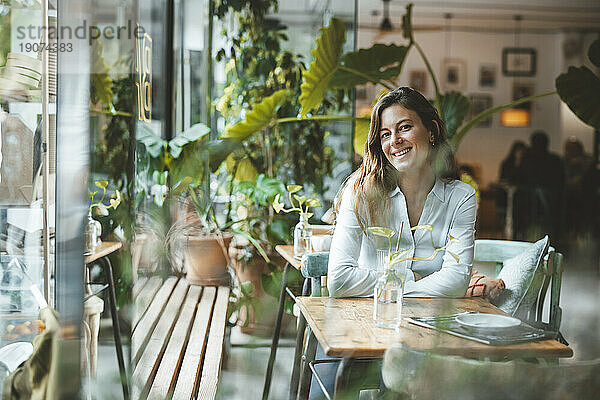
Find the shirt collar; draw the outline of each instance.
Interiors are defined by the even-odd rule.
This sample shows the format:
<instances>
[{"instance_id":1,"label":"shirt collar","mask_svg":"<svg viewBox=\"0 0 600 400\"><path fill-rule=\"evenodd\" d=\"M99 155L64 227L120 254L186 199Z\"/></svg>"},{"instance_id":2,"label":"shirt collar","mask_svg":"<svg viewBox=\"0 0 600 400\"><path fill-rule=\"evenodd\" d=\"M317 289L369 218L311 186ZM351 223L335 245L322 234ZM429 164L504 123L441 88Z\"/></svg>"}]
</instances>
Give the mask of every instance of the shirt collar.
<instances>
[{"instance_id":1,"label":"shirt collar","mask_svg":"<svg viewBox=\"0 0 600 400\"><path fill-rule=\"evenodd\" d=\"M444 202L445 200L445 184L438 178L436 178L434 185L430 193L434 193L434 194L440 201ZM390 197L394 197L395 196L401 192L398 186L396 186L396 188L390 193Z\"/></svg>"},{"instance_id":2,"label":"shirt collar","mask_svg":"<svg viewBox=\"0 0 600 400\"><path fill-rule=\"evenodd\" d=\"M438 178L436 178L432 192L438 197L441 202L445 202L445 184Z\"/></svg>"}]
</instances>

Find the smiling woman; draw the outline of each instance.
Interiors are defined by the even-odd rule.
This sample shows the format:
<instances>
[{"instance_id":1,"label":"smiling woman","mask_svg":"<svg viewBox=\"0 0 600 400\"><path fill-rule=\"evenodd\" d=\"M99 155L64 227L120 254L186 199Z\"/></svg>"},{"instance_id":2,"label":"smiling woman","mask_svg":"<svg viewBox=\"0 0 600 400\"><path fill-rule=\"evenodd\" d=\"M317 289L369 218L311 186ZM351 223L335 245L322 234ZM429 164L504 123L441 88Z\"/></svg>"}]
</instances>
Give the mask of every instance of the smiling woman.
<instances>
[{"instance_id":1,"label":"smiling woman","mask_svg":"<svg viewBox=\"0 0 600 400\"><path fill-rule=\"evenodd\" d=\"M399 232L398 244L408 250L407 258L413 259L407 267L405 295L419 297L463 297L468 284L472 265L476 206L475 191L468 185L457 180L456 164L446 137L445 127L435 109L418 91L402 86L382 97L373 108L369 134L361 167L352 174L342 189L338 206L338 217L330 252L328 276L328 286L330 294L337 297L360 296L371 296L376 282L377 246L376 239L366 230L368 226L388 227ZM431 235L410 228L425 224L432 226ZM432 252L432 245L437 248L445 247L446 251L440 252L432 259L427 258ZM447 241L449 237L457 238L451 243Z\"/></svg>"}]
</instances>

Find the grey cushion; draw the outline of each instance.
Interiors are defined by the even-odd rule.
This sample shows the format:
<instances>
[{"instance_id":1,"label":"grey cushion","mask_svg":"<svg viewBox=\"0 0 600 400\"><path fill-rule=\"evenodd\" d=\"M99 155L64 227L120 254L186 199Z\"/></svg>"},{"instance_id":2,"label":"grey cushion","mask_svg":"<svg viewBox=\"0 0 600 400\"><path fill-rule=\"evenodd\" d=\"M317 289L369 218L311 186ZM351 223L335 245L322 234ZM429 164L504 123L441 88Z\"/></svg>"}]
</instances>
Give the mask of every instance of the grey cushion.
<instances>
[{"instance_id":1,"label":"grey cushion","mask_svg":"<svg viewBox=\"0 0 600 400\"><path fill-rule=\"evenodd\" d=\"M547 251L549 244L548 236L543 237L526 250L520 254L503 262L503 266L498 277L504 281L506 288L504 291L494 303L502 310L513 316L523 319L528 319L528 313L535 303L543 281L543 271L539 267L543 258Z\"/></svg>"},{"instance_id":2,"label":"grey cushion","mask_svg":"<svg viewBox=\"0 0 600 400\"><path fill-rule=\"evenodd\" d=\"M302 258L301 263L301 272L305 278L314 278L323 276L327 276L328 270L329 252L316 252L314 253L305 254Z\"/></svg>"}]
</instances>

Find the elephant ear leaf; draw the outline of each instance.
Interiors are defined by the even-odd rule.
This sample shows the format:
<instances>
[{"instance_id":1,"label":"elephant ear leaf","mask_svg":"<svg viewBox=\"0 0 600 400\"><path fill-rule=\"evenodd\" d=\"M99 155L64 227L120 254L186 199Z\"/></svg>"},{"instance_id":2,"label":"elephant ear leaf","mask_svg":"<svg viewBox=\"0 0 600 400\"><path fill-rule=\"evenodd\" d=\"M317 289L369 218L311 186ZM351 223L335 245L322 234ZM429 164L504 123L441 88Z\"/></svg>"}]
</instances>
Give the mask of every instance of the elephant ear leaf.
<instances>
[{"instance_id":1,"label":"elephant ear leaf","mask_svg":"<svg viewBox=\"0 0 600 400\"><path fill-rule=\"evenodd\" d=\"M586 66L580 67L569 67L568 71L558 76L555 82L557 91L562 101L566 103L572 112L580 119L587 124L597 129L600 129L600 79L590 70Z\"/></svg>"},{"instance_id":2,"label":"elephant ear leaf","mask_svg":"<svg viewBox=\"0 0 600 400\"><path fill-rule=\"evenodd\" d=\"M255 105L252 110L246 113L245 119L227 127L222 138L228 138L237 139L242 141L259 131L267 127L276 117L277 111L289 95L288 89L282 89L263 99L263 101Z\"/></svg>"},{"instance_id":3,"label":"elephant ear leaf","mask_svg":"<svg viewBox=\"0 0 600 400\"><path fill-rule=\"evenodd\" d=\"M340 64L347 69L338 69L331 80L330 87L337 88L350 88L370 82L377 83L381 80L391 80L400 74L408 49L406 46L398 46L394 44L387 45L378 43L367 49L359 49L358 51L345 54ZM354 73L348 69L354 70L360 73Z\"/></svg>"},{"instance_id":4,"label":"elephant ear leaf","mask_svg":"<svg viewBox=\"0 0 600 400\"><path fill-rule=\"evenodd\" d=\"M303 75L303 82L301 86L301 94L299 100L301 107L301 115L305 116L320 104L331 79L338 67L340 57L343 45L345 42L346 30L343 21L333 17L327 28L321 28L321 35L317 40L317 47L312 50L313 60Z\"/></svg>"},{"instance_id":5,"label":"elephant ear leaf","mask_svg":"<svg viewBox=\"0 0 600 400\"><path fill-rule=\"evenodd\" d=\"M600 67L600 39L596 39L591 45L588 51L588 56L590 60L596 67Z\"/></svg>"},{"instance_id":6,"label":"elephant ear leaf","mask_svg":"<svg viewBox=\"0 0 600 400\"><path fill-rule=\"evenodd\" d=\"M448 139L452 138L468 114L471 106L470 102L467 97L460 93L453 90L452 92L446 93L440 96L440 106L446 127Z\"/></svg>"},{"instance_id":7,"label":"elephant ear leaf","mask_svg":"<svg viewBox=\"0 0 600 400\"><path fill-rule=\"evenodd\" d=\"M353 144L354 146L354 151L364 157L365 149L365 144L367 140L369 131L370 123L370 119L368 115L367 115L362 118L357 118L355 121L355 131Z\"/></svg>"}]
</instances>

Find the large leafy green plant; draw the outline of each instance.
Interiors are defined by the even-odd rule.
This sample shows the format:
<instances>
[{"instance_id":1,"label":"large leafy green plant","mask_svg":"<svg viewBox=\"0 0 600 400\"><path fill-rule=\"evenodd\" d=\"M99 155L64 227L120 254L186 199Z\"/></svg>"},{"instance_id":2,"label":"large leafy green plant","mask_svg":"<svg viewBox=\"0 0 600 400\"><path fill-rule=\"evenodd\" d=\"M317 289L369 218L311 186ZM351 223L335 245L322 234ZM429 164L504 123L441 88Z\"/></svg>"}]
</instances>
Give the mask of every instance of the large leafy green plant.
<instances>
[{"instance_id":1,"label":"large leafy green plant","mask_svg":"<svg viewBox=\"0 0 600 400\"><path fill-rule=\"evenodd\" d=\"M326 143L325 139L328 134L326 126L318 121L303 121L297 124L284 126L272 126L261 124L270 117L264 115L257 119L245 113L248 108L261 103L269 106L268 110L277 116L297 115L300 110L298 99L301 93L302 74L305 69L302 56L282 49L288 34L285 26L267 16L269 11L277 12L277 0L270 0L258 2L241 2L225 0L215 0L215 15L225 22L229 16L234 16L237 28L222 31L228 39L228 46L217 51L217 60L229 59L225 67L227 74L227 82L216 108L225 119L229 127L240 121L241 116L250 128L261 133L261 135L244 135L243 130L247 128L240 125L241 131L232 130L228 136L242 142L242 148L226 160L230 174L236 165L236 177L237 181L252 180L260 173L301 184L310 183L316 192L324 191L324 177L331 173L334 160L334 152ZM326 95L320 105L320 112L325 113L345 107L349 110L349 97L341 90ZM294 146L290 143L301 143L303 146Z\"/></svg>"},{"instance_id":2,"label":"large leafy green plant","mask_svg":"<svg viewBox=\"0 0 600 400\"><path fill-rule=\"evenodd\" d=\"M465 121L470 109L470 101L462 93L454 91L442 93L439 88L435 74L423 50L413 37L411 17L413 4L409 4L403 17L403 37L409 42L404 46L376 44L367 49L362 49L342 54L342 50L346 34L344 22L334 17L328 26L321 29L321 36L316 40L317 47L312 51L313 59L307 71L303 71L303 81L299 100L301 111L299 116L287 117L278 117L276 112L286 94L278 91L254 106L252 112L246 114L245 119L227 128L223 137L234 137L246 139L254 135L262 129L275 127L285 123L321 120L356 119L357 126L355 145L360 146L366 141L368 122L368 117L359 117L324 115L314 112L329 91L340 89L351 89L357 85L366 83L379 84L390 90L396 87L394 80L400 73L406 57L413 48L419 53L428 70L433 82L435 97L432 101L447 126L448 136L454 149L458 148L461 141L470 129L493 114L513 107L519 104L554 94L550 92L527 97L483 111L469 120Z\"/></svg>"},{"instance_id":3,"label":"large leafy green plant","mask_svg":"<svg viewBox=\"0 0 600 400\"><path fill-rule=\"evenodd\" d=\"M558 76L555 82L558 93L561 99L582 121L600 131L600 78L584 65L580 67L569 67L568 71ZM600 68L600 39L596 39L591 45L588 51L588 57L593 65Z\"/></svg>"}]
</instances>

